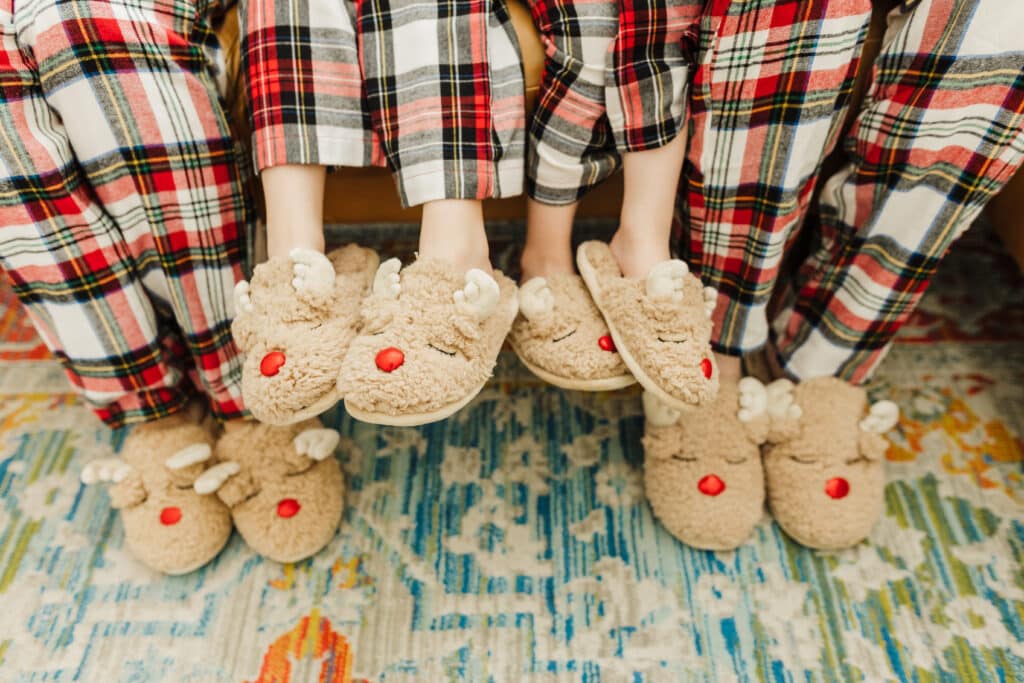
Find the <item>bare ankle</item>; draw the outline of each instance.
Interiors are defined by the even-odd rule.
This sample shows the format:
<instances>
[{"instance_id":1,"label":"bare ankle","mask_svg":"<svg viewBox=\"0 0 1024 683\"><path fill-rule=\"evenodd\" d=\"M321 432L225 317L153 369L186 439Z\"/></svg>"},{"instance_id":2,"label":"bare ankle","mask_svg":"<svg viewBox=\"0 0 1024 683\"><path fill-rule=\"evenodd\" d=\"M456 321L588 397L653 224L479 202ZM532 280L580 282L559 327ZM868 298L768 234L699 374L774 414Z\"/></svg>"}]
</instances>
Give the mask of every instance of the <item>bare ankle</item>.
<instances>
[{"instance_id":1,"label":"bare ankle","mask_svg":"<svg viewBox=\"0 0 1024 683\"><path fill-rule=\"evenodd\" d=\"M435 258L448 262L461 272L477 268L489 273L492 269L489 257L489 249L480 202L465 200L442 200L424 204L419 245L419 256Z\"/></svg>"},{"instance_id":2,"label":"bare ankle","mask_svg":"<svg viewBox=\"0 0 1024 683\"><path fill-rule=\"evenodd\" d=\"M742 376L742 366L740 357L727 355L716 352L714 355L719 374L720 382L724 384L738 384Z\"/></svg>"},{"instance_id":3,"label":"bare ankle","mask_svg":"<svg viewBox=\"0 0 1024 683\"><path fill-rule=\"evenodd\" d=\"M521 256L520 263L522 276L520 282L526 282L535 277L551 277L557 275L570 275L575 272L571 249L557 250L550 250L532 249L526 247Z\"/></svg>"},{"instance_id":4,"label":"bare ankle","mask_svg":"<svg viewBox=\"0 0 1024 683\"><path fill-rule=\"evenodd\" d=\"M652 267L671 258L668 240L657 240L647 236L638 230L624 227L620 227L613 237L609 246L625 278L638 279L646 277Z\"/></svg>"}]
</instances>

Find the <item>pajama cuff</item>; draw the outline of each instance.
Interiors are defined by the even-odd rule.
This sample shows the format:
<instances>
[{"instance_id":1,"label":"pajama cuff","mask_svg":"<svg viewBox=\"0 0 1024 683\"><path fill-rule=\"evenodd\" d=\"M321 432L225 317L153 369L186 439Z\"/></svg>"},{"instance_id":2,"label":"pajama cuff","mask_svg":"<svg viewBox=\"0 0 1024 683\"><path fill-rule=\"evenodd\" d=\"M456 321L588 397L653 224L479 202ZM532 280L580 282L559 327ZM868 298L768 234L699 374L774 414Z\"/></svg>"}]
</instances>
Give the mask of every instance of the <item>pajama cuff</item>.
<instances>
[{"instance_id":1,"label":"pajama cuff","mask_svg":"<svg viewBox=\"0 0 1024 683\"><path fill-rule=\"evenodd\" d=\"M254 165L258 172L271 167L283 165L312 165L334 167L365 167L385 165L383 157L373 151L378 148L370 132L356 132L346 129L311 135L308 126L296 124L283 124L264 128L252 134L252 141Z\"/></svg>"}]
</instances>

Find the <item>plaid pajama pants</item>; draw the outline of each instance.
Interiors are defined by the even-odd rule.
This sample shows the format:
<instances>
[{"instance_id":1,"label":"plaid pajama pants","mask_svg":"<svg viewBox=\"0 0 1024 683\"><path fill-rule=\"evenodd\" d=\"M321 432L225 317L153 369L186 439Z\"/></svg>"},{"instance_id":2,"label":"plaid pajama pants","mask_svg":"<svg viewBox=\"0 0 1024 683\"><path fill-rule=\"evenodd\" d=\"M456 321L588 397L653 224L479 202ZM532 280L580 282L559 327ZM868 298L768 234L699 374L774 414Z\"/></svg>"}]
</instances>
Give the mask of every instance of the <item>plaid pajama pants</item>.
<instances>
[{"instance_id":1,"label":"plaid pajama pants","mask_svg":"<svg viewBox=\"0 0 1024 683\"><path fill-rule=\"evenodd\" d=\"M222 419L243 415L240 391L241 364L230 335L232 286L242 276L243 234L250 220L244 199L239 157L208 68L216 43L201 7L188 0L25 0L0 0L0 262L45 342L63 365L72 383L105 422L114 427L178 411L199 388L206 394L213 412Z\"/></svg>"},{"instance_id":2,"label":"plaid pajama pants","mask_svg":"<svg viewBox=\"0 0 1024 683\"><path fill-rule=\"evenodd\" d=\"M903 3L893 10L865 102L843 144L849 162L822 185L819 203L820 226L815 226L810 254L776 285L785 252L805 216L823 158L838 141L870 12L868 0L712 0L701 26L702 59L695 75L693 106L694 133L684 175L681 209L686 234L680 251L719 292L714 341L718 350L736 355L767 344L785 370L800 378L833 374L859 383L868 379L925 290L946 250L1024 162L1024 47L1019 34L1024 22L1024 3L997 0L925 0Z\"/></svg>"},{"instance_id":3,"label":"plaid pajama pants","mask_svg":"<svg viewBox=\"0 0 1024 683\"><path fill-rule=\"evenodd\" d=\"M393 171L402 204L408 206L441 199L480 199L521 194L525 130L522 75L518 44L502 0L246 0L243 9L243 62L250 98L255 160L258 169L284 164L310 164L330 166L386 165Z\"/></svg>"},{"instance_id":4,"label":"plaid pajama pants","mask_svg":"<svg viewBox=\"0 0 1024 683\"><path fill-rule=\"evenodd\" d=\"M530 0L531 10L546 52L538 106L531 123L527 167L527 191L531 197L546 204L561 205L573 203L610 175L619 165L620 153L658 148L674 140L684 122L688 64L684 47L686 33L692 33L700 17L704 0Z\"/></svg>"}]
</instances>

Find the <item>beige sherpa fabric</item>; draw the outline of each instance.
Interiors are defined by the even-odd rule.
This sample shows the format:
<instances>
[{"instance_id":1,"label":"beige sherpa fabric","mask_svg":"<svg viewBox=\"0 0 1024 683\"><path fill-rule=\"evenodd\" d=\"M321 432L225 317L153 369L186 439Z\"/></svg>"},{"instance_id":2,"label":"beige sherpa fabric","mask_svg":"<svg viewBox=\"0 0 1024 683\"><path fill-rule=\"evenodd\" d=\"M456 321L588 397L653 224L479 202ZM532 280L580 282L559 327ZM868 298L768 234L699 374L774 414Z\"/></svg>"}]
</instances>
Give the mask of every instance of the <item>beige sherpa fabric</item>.
<instances>
[{"instance_id":1,"label":"beige sherpa fabric","mask_svg":"<svg viewBox=\"0 0 1024 683\"><path fill-rule=\"evenodd\" d=\"M685 263L675 260L656 265L646 281L628 279L623 276L607 244L591 240L581 244L577 253L577 262L582 276L597 306L603 315L624 362L641 385L669 407L681 410L713 400L718 390L718 375L710 345L712 326L709 307L711 300L698 279L689 273Z\"/></svg>"},{"instance_id":2,"label":"beige sherpa fabric","mask_svg":"<svg viewBox=\"0 0 1024 683\"><path fill-rule=\"evenodd\" d=\"M215 437L206 429L176 415L134 427L126 439L119 458L91 461L82 471L82 481L88 484L102 481L111 482L110 494L113 507L120 510L125 530L126 545L137 558L154 569L169 574L183 574L194 570L213 559L229 539L232 528L231 516L226 506L215 496L197 494L193 489L193 482L213 464L212 451Z\"/></svg>"},{"instance_id":3,"label":"beige sherpa fabric","mask_svg":"<svg viewBox=\"0 0 1024 683\"><path fill-rule=\"evenodd\" d=\"M649 393L644 396L647 419L643 441L645 451L644 474L646 496L655 514L669 532L687 545L706 550L727 550L736 548L748 539L754 527L763 515L764 495L764 479L760 448L768 433L768 418L766 414L745 416L746 422L740 419L739 391L734 384L722 386L716 400L704 406L679 413L667 408ZM657 412L668 415L668 419L658 419Z\"/></svg>"},{"instance_id":4,"label":"beige sherpa fabric","mask_svg":"<svg viewBox=\"0 0 1024 683\"><path fill-rule=\"evenodd\" d=\"M545 278L534 278L522 285L519 292L519 312L509 336L510 344L526 367L547 382L569 390L602 391L618 389L636 383L617 351L604 320L579 275L564 274Z\"/></svg>"},{"instance_id":5,"label":"beige sherpa fabric","mask_svg":"<svg viewBox=\"0 0 1024 683\"><path fill-rule=\"evenodd\" d=\"M357 333L361 301L368 293L379 259L374 251L349 244L324 256L308 250L296 250L289 258L274 258L256 267L251 283L239 283L236 289L237 316L231 328L236 342L245 355L242 380L242 392L247 409L261 422L279 425L294 423L318 415L338 401L337 376L349 344Z\"/></svg>"},{"instance_id":6,"label":"beige sherpa fabric","mask_svg":"<svg viewBox=\"0 0 1024 683\"><path fill-rule=\"evenodd\" d=\"M766 447L764 456L769 506L776 520L785 532L800 543L812 548L835 549L852 546L865 538L878 520L883 508L884 473L882 461L888 445L881 433L892 427L899 418L895 404L884 402L869 408L865 390L829 376L805 381L792 390L794 402L800 413L781 425Z\"/></svg>"},{"instance_id":7,"label":"beige sherpa fabric","mask_svg":"<svg viewBox=\"0 0 1024 683\"><path fill-rule=\"evenodd\" d=\"M277 562L295 562L314 555L334 538L342 516L345 485L339 464L334 454L339 441L338 432L323 427L316 419L297 424L279 427L252 422L230 423L216 445L217 465L196 482L197 491L213 491L229 507L236 527L247 544L256 552Z\"/></svg>"},{"instance_id":8,"label":"beige sherpa fabric","mask_svg":"<svg viewBox=\"0 0 1024 683\"><path fill-rule=\"evenodd\" d=\"M515 283L498 271L488 275L479 270L461 272L440 259L421 258L399 272L400 263L395 259L382 264L374 285L374 294L364 303L364 330L351 345L339 377L340 390L344 394L346 408L353 417L368 422L409 427L446 418L471 400L491 376L499 351L516 315L518 308Z\"/></svg>"}]
</instances>

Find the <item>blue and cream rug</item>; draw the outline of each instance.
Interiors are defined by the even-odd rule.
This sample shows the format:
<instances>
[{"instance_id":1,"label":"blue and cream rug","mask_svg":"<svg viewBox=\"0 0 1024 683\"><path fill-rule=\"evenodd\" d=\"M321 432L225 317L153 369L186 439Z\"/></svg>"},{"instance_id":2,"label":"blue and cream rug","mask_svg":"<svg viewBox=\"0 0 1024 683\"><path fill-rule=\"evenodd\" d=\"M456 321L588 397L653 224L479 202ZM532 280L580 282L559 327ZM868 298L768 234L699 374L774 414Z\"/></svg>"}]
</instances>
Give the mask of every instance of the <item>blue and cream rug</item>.
<instances>
[{"instance_id":1,"label":"blue and cream rug","mask_svg":"<svg viewBox=\"0 0 1024 683\"><path fill-rule=\"evenodd\" d=\"M683 681L1024 681L1024 281L999 247L981 233L961 241L881 371L872 393L898 401L904 414L888 455L887 512L867 545L826 555L793 545L766 517L749 544L734 553L709 553L684 548L657 526L643 497L638 393L593 396L550 389L533 379L510 354L504 354L495 380L472 405L447 422L412 431L354 423L338 409L326 416L344 435L340 456L351 487L343 527L334 542L313 560L286 567L259 559L236 536L216 562L188 577L164 578L135 563L123 546L123 531L102 487L81 487L78 474L88 460L111 455L120 443L68 392L60 371L34 338L6 289L0 297L0 682L325 682L661 683Z\"/></svg>"}]
</instances>

